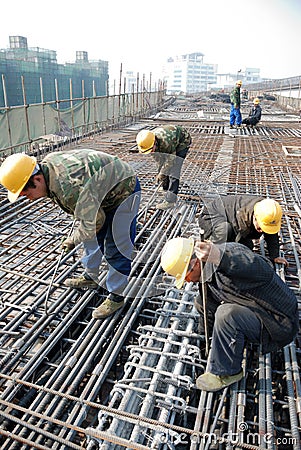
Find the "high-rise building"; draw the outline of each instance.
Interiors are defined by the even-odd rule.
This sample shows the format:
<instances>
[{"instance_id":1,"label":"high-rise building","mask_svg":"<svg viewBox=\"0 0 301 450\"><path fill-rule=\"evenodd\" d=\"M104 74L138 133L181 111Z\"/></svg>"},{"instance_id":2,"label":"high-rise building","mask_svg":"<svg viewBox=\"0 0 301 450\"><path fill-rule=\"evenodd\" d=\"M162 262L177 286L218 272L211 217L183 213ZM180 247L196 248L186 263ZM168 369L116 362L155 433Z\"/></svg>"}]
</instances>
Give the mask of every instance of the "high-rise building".
<instances>
[{"instance_id":1,"label":"high-rise building","mask_svg":"<svg viewBox=\"0 0 301 450\"><path fill-rule=\"evenodd\" d=\"M169 57L164 67L164 80L167 84L167 93L170 94L184 93L185 94L203 92L209 90L211 84L215 84L216 82L217 65L204 63L204 54L197 52L193 53Z\"/></svg>"},{"instance_id":2,"label":"high-rise building","mask_svg":"<svg viewBox=\"0 0 301 450\"><path fill-rule=\"evenodd\" d=\"M9 49L0 49L0 73L2 80L0 87L0 106L17 106L25 103L29 104L54 101L58 98L63 99L78 98L107 95L108 67L108 62L100 60L96 61L88 61L88 52L80 51L76 52L76 63L57 64L56 51L39 48L29 48L27 44L27 38L22 36L9 36L10 45ZM69 106L62 102L61 108Z\"/></svg>"}]
</instances>

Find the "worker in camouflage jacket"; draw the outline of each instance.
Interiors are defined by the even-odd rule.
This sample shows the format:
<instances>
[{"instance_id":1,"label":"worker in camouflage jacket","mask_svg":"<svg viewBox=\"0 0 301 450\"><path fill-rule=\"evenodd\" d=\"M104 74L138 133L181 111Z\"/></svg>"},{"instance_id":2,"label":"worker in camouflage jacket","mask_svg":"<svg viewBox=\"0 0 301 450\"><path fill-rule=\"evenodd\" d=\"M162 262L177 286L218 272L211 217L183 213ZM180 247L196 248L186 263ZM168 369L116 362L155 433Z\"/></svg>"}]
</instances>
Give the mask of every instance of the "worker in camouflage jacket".
<instances>
[{"instance_id":1,"label":"worker in camouflage jacket","mask_svg":"<svg viewBox=\"0 0 301 450\"><path fill-rule=\"evenodd\" d=\"M62 248L67 251L74 249L79 243L83 243L85 254L81 261L86 271L79 277L65 280L67 286L75 288L98 288L99 269L104 255L108 265L108 273L106 281L106 287L110 294L104 302L93 313L93 318L103 318L110 315L123 306L123 291L128 282L128 278L131 268L131 260L136 230L136 219L140 202L140 186L139 181L131 166L117 157L101 152L89 149L77 149L68 151L54 152L46 155L41 162L37 163L35 158L24 154L17 154L9 156L3 163L0 169L0 183L7 188L10 201L15 201L20 196L25 196L32 201L42 197L49 197L67 213L73 215L78 225L71 235L62 242Z\"/></svg>"},{"instance_id":2,"label":"worker in camouflage jacket","mask_svg":"<svg viewBox=\"0 0 301 450\"><path fill-rule=\"evenodd\" d=\"M207 368L206 372L197 378L196 383L197 388L207 391L217 391L238 381L243 377L242 362L244 348L248 342L261 344L261 350L263 354L278 350L293 341L297 334L299 325L298 303L295 294L276 273L271 262L266 258L254 253L249 249L238 243L213 244L209 241L202 242L189 238L178 237L167 241L162 251L161 264L164 271L175 277L175 284L178 289L182 288L184 281L199 284L199 291L203 293L202 284L206 286L206 296L205 300L209 334L212 338ZM203 297L197 297L195 301L196 308L203 318L204 312Z\"/></svg>"},{"instance_id":3,"label":"worker in camouflage jacket","mask_svg":"<svg viewBox=\"0 0 301 450\"><path fill-rule=\"evenodd\" d=\"M240 128L242 123L242 117L240 109L241 103L240 90L242 85L242 81L238 79L235 86L232 90L230 94L231 109L230 110L230 128L234 128L235 123L237 125L236 126Z\"/></svg>"},{"instance_id":4,"label":"worker in camouflage jacket","mask_svg":"<svg viewBox=\"0 0 301 450\"><path fill-rule=\"evenodd\" d=\"M258 240L262 235L266 244L267 255L273 263L278 263L288 265L286 259L280 256L279 231L281 227L282 209L279 203L272 199L248 194L243 194L239 195L234 195L218 196L215 198L203 199L204 203L200 214L198 220L200 228L204 231L204 239L210 239L213 243L238 242L253 250L254 245L253 240Z\"/></svg>"},{"instance_id":5,"label":"worker in camouflage jacket","mask_svg":"<svg viewBox=\"0 0 301 450\"><path fill-rule=\"evenodd\" d=\"M140 153L145 154L152 153L158 167L158 174L156 178L157 183L162 183L162 190L166 192L164 202L157 204L157 209L164 210L174 207L176 203L182 166L192 141L190 133L184 127L175 125L168 125L158 127L151 131L147 130L141 130L138 134L136 140L138 148Z\"/></svg>"}]
</instances>

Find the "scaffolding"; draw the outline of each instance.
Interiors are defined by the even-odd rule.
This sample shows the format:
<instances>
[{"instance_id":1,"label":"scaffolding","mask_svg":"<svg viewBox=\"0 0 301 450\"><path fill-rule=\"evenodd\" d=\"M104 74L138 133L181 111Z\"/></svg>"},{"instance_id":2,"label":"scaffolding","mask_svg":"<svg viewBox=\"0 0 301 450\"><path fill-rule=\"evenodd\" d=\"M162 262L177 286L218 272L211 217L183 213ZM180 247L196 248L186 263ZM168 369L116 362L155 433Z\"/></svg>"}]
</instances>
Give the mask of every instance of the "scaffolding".
<instances>
[{"instance_id":1,"label":"scaffolding","mask_svg":"<svg viewBox=\"0 0 301 450\"><path fill-rule=\"evenodd\" d=\"M73 97L91 97L96 95L103 96L107 94L108 70L108 61L99 60L89 62L87 52L77 52L75 63L58 64L55 51L44 49L38 47L32 48L28 47L26 38L21 36L10 36L10 48L0 50L0 72L2 75L2 85L0 88L0 106L15 106L24 104L24 88L26 91L26 102L30 104L51 101L55 99L57 94L57 86L59 86L60 92L60 98L70 98L70 80L72 81ZM66 103L65 107L69 107Z\"/></svg>"},{"instance_id":2,"label":"scaffolding","mask_svg":"<svg viewBox=\"0 0 301 450\"><path fill-rule=\"evenodd\" d=\"M50 150L72 142L76 142L84 137L91 136L118 126L132 123L144 114L156 114L159 107L170 104L174 99L165 97L164 87L162 84L157 91L149 92L145 91L126 94L107 96L93 96L89 98L84 97L76 98L70 97L66 100L60 100L56 90L56 100L52 101L33 104L25 104L14 107L6 107L0 108L0 160L14 152L37 153L43 152L46 148ZM70 104L69 108L64 108L65 103ZM72 94L72 82L69 88Z\"/></svg>"}]
</instances>

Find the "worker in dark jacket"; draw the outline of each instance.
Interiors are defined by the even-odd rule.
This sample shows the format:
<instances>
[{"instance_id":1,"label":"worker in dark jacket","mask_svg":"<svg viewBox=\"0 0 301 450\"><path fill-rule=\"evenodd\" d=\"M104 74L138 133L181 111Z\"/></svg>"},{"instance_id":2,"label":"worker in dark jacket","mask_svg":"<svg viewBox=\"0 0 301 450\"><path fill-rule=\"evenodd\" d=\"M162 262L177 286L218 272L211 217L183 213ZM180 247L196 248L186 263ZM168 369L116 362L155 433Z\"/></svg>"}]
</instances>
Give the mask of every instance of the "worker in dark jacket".
<instances>
[{"instance_id":1,"label":"worker in dark jacket","mask_svg":"<svg viewBox=\"0 0 301 450\"><path fill-rule=\"evenodd\" d=\"M237 243L215 244L209 241L194 243L193 238L184 238L178 237L168 241L162 250L161 263L163 270L176 278L176 286L179 290L185 281L190 282L198 282L201 290L200 282L204 280L207 288L207 309L213 318L214 322L212 333L211 350L209 356L207 371L195 381L198 388L207 391L217 391L243 378L243 372L241 367L244 348L247 342L257 343L261 344L263 354L280 349L293 341L298 331L299 323L297 299L294 294L275 272L270 261ZM202 315L204 310L200 304L195 305Z\"/></svg>"},{"instance_id":2,"label":"worker in dark jacket","mask_svg":"<svg viewBox=\"0 0 301 450\"><path fill-rule=\"evenodd\" d=\"M248 247L253 250L253 239L258 239L263 235L266 243L268 256L272 262L287 265L287 261L279 255L280 249L278 233L281 227L282 209L279 203L272 199L251 195L244 194L240 195L235 195L219 196L214 199L205 200L205 205L198 219L200 228L204 230L204 239L210 239L213 243L238 242Z\"/></svg>"},{"instance_id":3,"label":"worker in dark jacket","mask_svg":"<svg viewBox=\"0 0 301 450\"><path fill-rule=\"evenodd\" d=\"M151 131L147 130L141 130L138 134L136 138L137 145L140 153L145 154L153 153L152 154L158 166L158 174L156 178L157 183L162 183L163 190L166 191L165 201L156 205L157 209L164 210L175 207L179 187L179 183L182 165L187 154L192 141L190 133L184 127L176 125L168 125L158 127Z\"/></svg>"},{"instance_id":4,"label":"worker in dark jacket","mask_svg":"<svg viewBox=\"0 0 301 450\"><path fill-rule=\"evenodd\" d=\"M63 241L62 246L65 251L70 251L82 241L86 255L82 259L82 263L85 268L83 275L64 281L67 286L75 288L98 288L99 269L104 254L109 267L106 282L106 287L110 294L105 300L93 313L93 317L97 319L108 317L124 305L123 289L127 286L131 267L131 260L136 230L136 218L140 201L140 186L139 181L131 166L117 157L102 152L89 149L72 150L48 153L39 164L34 157L19 153L7 157L0 169L0 183L8 189L8 197L11 202L16 201L19 196L25 196L29 199L33 200L44 197L49 197L66 212L73 215L78 224L72 235Z\"/></svg>"},{"instance_id":5,"label":"worker in dark jacket","mask_svg":"<svg viewBox=\"0 0 301 450\"><path fill-rule=\"evenodd\" d=\"M242 118L240 108L241 104L240 91L242 85L242 81L238 80L235 85L230 94L231 109L230 110L230 128L234 128L235 122L237 126L237 127L241 129Z\"/></svg>"},{"instance_id":6,"label":"worker in dark jacket","mask_svg":"<svg viewBox=\"0 0 301 450\"><path fill-rule=\"evenodd\" d=\"M262 110L260 104L260 100L257 98L255 98L253 102L254 106L251 109L247 118L243 119L242 124L244 124L252 127L256 125L261 119Z\"/></svg>"}]
</instances>

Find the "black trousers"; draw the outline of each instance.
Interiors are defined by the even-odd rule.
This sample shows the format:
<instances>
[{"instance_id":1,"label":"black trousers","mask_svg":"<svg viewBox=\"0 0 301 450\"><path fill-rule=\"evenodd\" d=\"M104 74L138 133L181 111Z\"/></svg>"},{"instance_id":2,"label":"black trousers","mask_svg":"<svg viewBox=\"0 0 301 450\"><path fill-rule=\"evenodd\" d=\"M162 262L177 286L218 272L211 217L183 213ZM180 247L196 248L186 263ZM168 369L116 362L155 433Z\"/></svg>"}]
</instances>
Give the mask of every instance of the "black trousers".
<instances>
[{"instance_id":1,"label":"black trousers","mask_svg":"<svg viewBox=\"0 0 301 450\"><path fill-rule=\"evenodd\" d=\"M259 121L258 119L250 117L251 118L245 118L242 122L242 124L250 125L252 126L256 125Z\"/></svg>"},{"instance_id":2,"label":"black trousers","mask_svg":"<svg viewBox=\"0 0 301 450\"><path fill-rule=\"evenodd\" d=\"M188 152L189 147L178 152L174 160L174 163L168 174L164 174L165 178L162 185L164 190L167 192L165 197L166 201L171 202L176 202L179 186L181 171L184 160Z\"/></svg>"}]
</instances>

